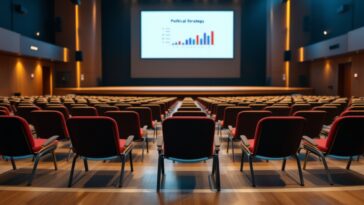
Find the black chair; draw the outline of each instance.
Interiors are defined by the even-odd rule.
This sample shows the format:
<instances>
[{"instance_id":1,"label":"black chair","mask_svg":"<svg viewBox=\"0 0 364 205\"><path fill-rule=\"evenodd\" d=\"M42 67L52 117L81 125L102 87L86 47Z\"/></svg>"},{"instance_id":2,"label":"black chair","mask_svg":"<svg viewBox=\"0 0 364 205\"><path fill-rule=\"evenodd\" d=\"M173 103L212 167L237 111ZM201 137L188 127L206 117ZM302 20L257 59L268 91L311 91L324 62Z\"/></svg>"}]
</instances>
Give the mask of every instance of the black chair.
<instances>
[{"instance_id":1,"label":"black chair","mask_svg":"<svg viewBox=\"0 0 364 205\"><path fill-rule=\"evenodd\" d=\"M306 111L299 111L293 114L293 116L297 116L304 117L306 121L303 135L312 138L320 138L320 133L324 124L326 117L327 113L325 111L313 110L310 110Z\"/></svg>"},{"instance_id":2,"label":"black chair","mask_svg":"<svg viewBox=\"0 0 364 205\"><path fill-rule=\"evenodd\" d=\"M204 117L172 117L167 119L163 123L163 140L159 137L158 144L159 155L158 162L157 185L157 191L160 191L161 182L161 178L164 173L164 159L167 159L179 162L200 162L212 158L213 162L212 175L215 176L215 186L218 192L220 189L220 183L219 160L218 156L219 146L218 138L214 139L215 124L212 119ZM214 147L214 140L215 142L215 150Z\"/></svg>"},{"instance_id":3,"label":"black chair","mask_svg":"<svg viewBox=\"0 0 364 205\"><path fill-rule=\"evenodd\" d=\"M185 117L189 116L191 117L194 116L205 117L207 116L205 112L199 111L178 111L172 114L174 115L171 115L175 117L178 116L187 116Z\"/></svg>"},{"instance_id":4,"label":"black chair","mask_svg":"<svg viewBox=\"0 0 364 205\"><path fill-rule=\"evenodd\" d=\"M283 160L282 171L284 171L287 158L292 157L296 159L298 168L301 186L305 185L304 184L300 161L297 152L299 148L303 133L305 121L304 117L267 117L260 120L257 126L254 138L249 140L246 136L242 135L241 137L242 141L242 157L240 170L243 171L244 157L246 153L249 160L251 174L252 186L256 187L253 165L253 160L256 158L260 159L279 160Z\"/></svg>"},{"instance_id":5,"label":"black chair","mask_svg":"<svg viewBox=\"0 0 364 205\"><path fill-rule=\"evenodd\" d=\"M58 136L54 136L48 139L34 139L30 130L29 125L26 120L20 117L16 116L0 116L0 152L2 156L6 159L10 159L12 164L13 170L16 170L15 160L19 159L30 158L34 158L34 163L32 173L29 179L28 183L29 187L31 185L40 159L47 154L51 154L53 157L53 159L55 170L57 170L57 166L55 152L58 142L57 140Z\"/></svg>"},{"instance_id":6,"label":"black chair","mask_svg":"<svg viewBox=\"0 0 364 205\"><path fill-rule=\"evenodd\" d=\"M305 142L304 147L307 151L304 163L304 169L306 169L307 159L310 153L312 153L319 157L323 163L325 169L328 177L329 182L332 186L333 182L326 160L326 156L343 159L344 158L348 159L348 163L346 167L349 171L353 157L362 155L364 152L364 116L347 116L337 118L332 125L327 138L321 139L313 139L306 137L303 138Z\"/></svg>"},{"instance_id":7,"label":"black chair","mask_svg":"<svg viewBox=\"0 0 364 205\"><path fill-rule=\"evenodd\" d=\"M71 110L71 115L74 116L98 116L98 113L96 108L95 107L83 106L79 107L75 106L77 107L72 107Z\"/></svg>"},{"instance_id":8,"label":"black chair","mask_svg":"<svg viewBox=\"0 0 364 205\"><path fill-rule=\"evenodd\" d=\"M84 163L85 171L88 172L88 159L93 160L106 160L116 158L120 158L122 164L119 182L119 187L121 187L123 179L126 158L129 157L130 161L131 171L133 171L132 154L133 143L132 145L133 136L129 136L127 140L123 139L119 139L119 132L117 124L112 118L106 117L84 116L82 117L73 117L68 120L67 123L69 129L71 141L73 146L73 151L76 155L73 159L70 175L68 186L72 186L73 175L77 158L82 156Z\"/></svg>"}]
</instances>

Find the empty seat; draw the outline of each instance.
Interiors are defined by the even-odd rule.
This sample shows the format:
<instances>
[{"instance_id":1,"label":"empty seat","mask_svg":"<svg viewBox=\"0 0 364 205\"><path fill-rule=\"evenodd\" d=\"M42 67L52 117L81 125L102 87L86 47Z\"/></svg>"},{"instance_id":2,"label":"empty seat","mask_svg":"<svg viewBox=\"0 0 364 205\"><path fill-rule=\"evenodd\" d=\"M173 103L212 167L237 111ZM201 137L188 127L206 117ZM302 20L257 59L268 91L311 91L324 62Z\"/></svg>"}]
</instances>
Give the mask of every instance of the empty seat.
<instances>
[{"instance_id":1,"label":"empty seat","mask_svg":"<svg viewBox=\"0 0 364 205\"><path fill-rule=\"evenodd\" d=\"M295 116L297 116L304 117L306 121L305 122L305 126L304 130L303 135L307 136L311 138L318 138L320 137L320 133L324 124L326 117L327 113L324 111L315 110L311 110L309 111L299 111L293 114Z\"/></svg>"},{"instance_id":2,"label":"empty seat","mask_svg":"<svg viewBox=\"0 0 364 205\"><path fill-rule=\"evenodd\" d=\"M300 161L298 157L297 151L300 145L301 140L304 128L305 119L302 117L267 117L260 120L257 126L255 133L254 138L249 140L245 135L241 136L242 140L242 153L241 166L240 170L243 171L244 157L245 153L247 155L250 167L251 178L253 187L256 187L253 165L253 160L256 158L260 159L279 160L283 160L282 170L284 170L287 158L292 157L296 159L298 168L301 186L305 185L304 184Z\"/></svg>"},{"instance_id":3,"label":"empty seat","mask_svg":"<svg viewBox=\"0 0 364 205\"><path fill-rule=\"evenodd\" d=\"M16 116L0 116L0 152L2 156L6 159L10 159L14 170L16 169L15 160L19 159L30 158L34 159L33 169L27 185L31 185L34 176L39 162L40 158L48 154L52 154L55 168L57 171L56 157L54 152L57 147L57 137L46 139L34 139L30 130L29 125L26 120L20 117Z\"/></svg>"},{"instance_id":4,"label":"empty seat","mask_svg":"<svg viewBox=\"0 0 364 205\"><path fill-rule=\"evenodd\" d=\"M289 116L291 111L290 107L286 106L267 106L269 107L265 107L264 110L266 110L272 112L272 116Z\"/></svg>"},{"instance_id":5,"label":"empty seat","mask_svg":"<svg viewBox=\"0 0 364 205\"><path fill-rule=\"evenodd\" d=\"M305 142L304 147L307 151L305 160L304 165L304 169L306 168L307 160L310 153L312 153L320 158L323 164L327 174L330 184L334 184L325 158L328 156L335 158L336 157L340 159L348 159L348 163L346 169L350 169L351 162L353 157L364 154L364 116L347 116L337 118L332 125L327 138L323 139L316 139L304 138Z\"/></svg>"},{"instance_id":6,"label":"empty seat","mask_svg":"<svg viewBox=\"0 0 364 205\"><path fill-rule=\"evenodd\" d=\"M133 145L132 143L133 137L129 137L127 140L123 139L119 139L119 132L117 124L112 118L106 117L85 116L81 117L73 117L66 121L70 132L70 136L73 147L73 150L76 155L73 159L68 186L72 186L73 175L76 162L79 157L83 158L85 169L85 171L88 171L88 164L87 162L88 158L95 160L101 160L119 158L122 165L119 182L119 187L122 186L126 157L130 158L131 171L133 171L132 158L132 152Z\"/></svg>"},{"instance_id":7,"label":"empty seat","mask_svg":"<svg viewBox=\"0 0 364 205\"><path fill-rule=\"evenodd\" d=\"M195 117L191 118L185 117L173 117L166 119L163 123L163 139L158 141L159 156L158 160L157 183L157 191L160 191L161 182L161 178L164 174L164 160L167 159L179 162L189 162L191 163L204 161L213 158L213 163L212 174L215 178L215 188L220 192L220 177L218 151L219 143L217 140L214 144L214 136L215 124L212 119L204 117ZM215 149L213 148L215 143Z\"/></svg>"},{"instance_id":8,"label":"empty seat","mask_svg":"<svg viewBox=\"0 0 364 205\"><path fill-rule=\"evenodd\" d=\"M32 105L34 106L21 106L17 107L16 115L21 117L25 119L29 124L32 124L31 119L31 112L35 110L40 110L40 108L36 106Z\"/></svg>"},{"instance_id":9,"label":"empty seat","mask_svg":"<svg viewBox=\"0 0 364 205\"><path fill-rule=\"evenodd\" d=\"M190 117L195 116L205 117L207 116L206 113L205 113L201 111L178 111L174 113L173 112L173 116L192 116Z\"/></svg>"},{"instance_id":10,"label":"empty seat","mask_svg":"<svg viewBox=\"0 0 364 205\"><path fill-rule=\"evenodd\" d=\"M119 110L119 108L115 106L96 106L96 107L98 114L98 115L103 116L105 116L105 113L109 111L115 111Z\"/></svg>"},{"instance_id":11,"label":"empty seat","mask_svg":"<svg viewBox=\"0 0 364 205\"><path fill-rule=\"evenodd\" d=\"M339 108L334 106L317 106L319 107L314 107L313 110L321 110L327 112L326 119L324 123L326 125L331 125L332 123L335 119L340 113L339 112Z\"/></svg>"}]
</instances>

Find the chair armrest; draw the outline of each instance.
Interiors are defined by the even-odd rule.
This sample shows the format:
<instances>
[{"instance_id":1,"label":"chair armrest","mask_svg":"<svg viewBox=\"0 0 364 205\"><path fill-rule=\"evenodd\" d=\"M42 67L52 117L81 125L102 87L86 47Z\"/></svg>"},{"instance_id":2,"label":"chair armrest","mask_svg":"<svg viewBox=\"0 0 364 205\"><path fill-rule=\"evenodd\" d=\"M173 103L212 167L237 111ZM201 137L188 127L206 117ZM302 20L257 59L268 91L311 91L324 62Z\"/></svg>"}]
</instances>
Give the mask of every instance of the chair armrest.
<instances>
[{"instance_id":1,"label":"chair armrest","mask_svg":"<svg viewBox=\"0 0 364 205\"><path fill-rule=\"evenodd\" d=\"M246 136L245 135L241 135L240 137L244 146L249 147L250 145L248 140Z\"/></svg>"},{"instance_id":2,"label":"chair armrest","mask_svg":"<svg viewBox=\"0 0 364 205\"><path fill-rule=\"evenodd\" d=\"M54 142L59 138L59 135L54 135L56 136L53 136L47 139L42 145L42 147L46 147L53 143Z\"/></svg>"},{"instance_id":3,"label":"chair armrest","mask_svg":"<svg viewBox=\"0 0 364 205\"><path fill-rule=\"evenodd\" d=\"M317 146L318 146L316 142L311 138L307 136L303 136L303 138L302 139L306 142L316 147Z\"/></svg>"},{"instance_id":4,"label":"chair armrest","mask_svg":"<svg viewBox=\"0 0 364 205\"><path fill-rule=\"evenodd\" d=\"M127 139L125 145L125 147L128 147L132 142L134 138L134 135L130 135Z\"/></svg>"}]
</instances>

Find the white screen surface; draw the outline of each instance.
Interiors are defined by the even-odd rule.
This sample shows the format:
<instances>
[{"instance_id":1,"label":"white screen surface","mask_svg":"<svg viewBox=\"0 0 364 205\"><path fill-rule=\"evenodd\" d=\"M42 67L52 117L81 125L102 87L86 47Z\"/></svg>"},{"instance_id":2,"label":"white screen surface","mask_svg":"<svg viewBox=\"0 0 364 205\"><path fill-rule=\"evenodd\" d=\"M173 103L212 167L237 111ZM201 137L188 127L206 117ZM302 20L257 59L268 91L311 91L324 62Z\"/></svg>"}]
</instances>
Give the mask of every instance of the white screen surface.
<instances>
[{"instance_id":1,"label":"white screen surface","mask_svg":"<svg viewBox=\"0 0 364 205\"><path fill-rule=\"evenodd\" d=\"M234 11L141 11L141 58L144 59L234 59Z\"/></svg>"}]
</instances>

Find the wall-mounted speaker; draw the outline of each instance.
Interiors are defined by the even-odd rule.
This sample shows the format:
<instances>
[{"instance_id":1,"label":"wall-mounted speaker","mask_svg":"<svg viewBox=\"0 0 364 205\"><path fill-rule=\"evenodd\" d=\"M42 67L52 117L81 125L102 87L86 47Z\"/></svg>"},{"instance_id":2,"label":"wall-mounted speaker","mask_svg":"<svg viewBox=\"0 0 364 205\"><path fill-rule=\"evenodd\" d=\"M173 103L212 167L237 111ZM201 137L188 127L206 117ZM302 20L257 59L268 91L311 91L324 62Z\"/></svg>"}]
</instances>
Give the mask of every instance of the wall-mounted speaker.
<instances>
[{"instance_id":1,"label":"wall-mounted speaker","mask_svg":"<svg viewBox=\"0 0 364 205\"><path fill-rule=\"evenodd\" d=\"M23 15L26 15L28 12L27 8L20 4L15 4L14 7L15 11Z\"/></svg>"},{"instance_id":2,"label":"wall-mounted speaker","mask_svg":"<svg viewBox=\"0 0 364 205\"><path fill-rule=\"evenodd\" d=\"M71 0L72 3L77 5L81 5L81 0Z\"/></svg>"},{"instance_id":3,"label":"wall-mounted speaker","mask_svg":"<svg viewBox=\"0 0 364 205\"><path fill-rule=\"evenodd\" d=\"M55 29L55 32L62 32L62 21L61 17L55 17L54 25Z\"/></svg>"},{"instance_id":4,"label":"wall-mounted speaker","mask_svg":"<svg viewBox=\"0 0 364 205\"><path fill-rule=\"evenodd\" d=\"M292 54L291 50L287 50L285 51L284 52L284 60L285 62L290 61L291 61L292 55Z\"/></svg>"},{"instance_id":5,"label":"wall-mounted speaker","mask_svg":"<svg viewBox=\"0 0 364 205\"><path fill-rule=\"evenodd\" d=\"M78 63L79 62L83 61L83 52L81 51L76 51L75 54L75 59Z\"/></svg>"}]
</instances>

